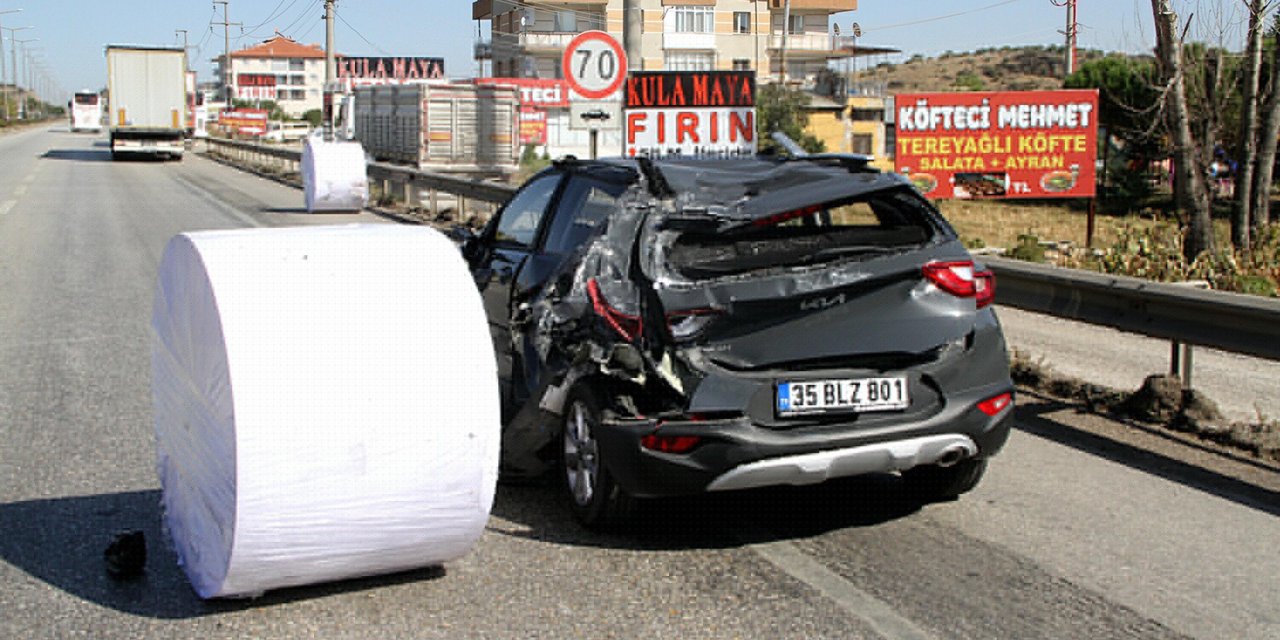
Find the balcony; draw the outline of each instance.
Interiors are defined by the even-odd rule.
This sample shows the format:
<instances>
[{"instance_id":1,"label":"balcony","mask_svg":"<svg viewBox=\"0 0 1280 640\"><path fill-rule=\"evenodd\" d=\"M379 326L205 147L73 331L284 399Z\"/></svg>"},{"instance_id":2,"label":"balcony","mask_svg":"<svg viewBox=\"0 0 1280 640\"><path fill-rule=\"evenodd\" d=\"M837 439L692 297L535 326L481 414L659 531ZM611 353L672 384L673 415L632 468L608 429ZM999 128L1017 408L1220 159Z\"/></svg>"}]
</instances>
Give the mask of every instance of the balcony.
<instances>
[{"instance_id":1,"label":"balcony","mask_svg":"<svg viewBox=\"0 0 1280 640\"><path fill-rule=\"evenodd\" d=\"M518 46L525 51L534 52L562 52L578 33L574 32L538 32L526 31L515 34Z\"/></svg>"},{"instance_id":2,"label":"balcony","mask_svg":"<svg viewBox=\"0 0 1280 640\"><path fill-rule=\"evenodd\" d=\"M662 47L667 50L716 50L716 34L710 33L664 32Z\"/></svg>"},{"instance_id":3,"label":"balcony","mask_svg":"<svg viewBox=\"0 0 1280 640\"><path fill-rule=\"evenodd\" d=\"M826 58L839 57L849 55L839 50L838 38L824 34L800 33L802 34L790 34L786 36L787 57L803 57ZM770 36L768 49L772 52L781 50L783 45L783 34L776 34Z\"/></svg>"},{"instance_id":4,"label":"balcony","mask_svg":"<svg viewBox=\"0 0 1280 640\"><path fill-rule=\"evenodd\" d=\"M792 11L801 10L826 10L832 12L852 11L857 9L858 4L857 0L790 0L790 7ZM779 11L786 7L786 0L769 0L769 9Z\"/></svg>"}]
</instances>

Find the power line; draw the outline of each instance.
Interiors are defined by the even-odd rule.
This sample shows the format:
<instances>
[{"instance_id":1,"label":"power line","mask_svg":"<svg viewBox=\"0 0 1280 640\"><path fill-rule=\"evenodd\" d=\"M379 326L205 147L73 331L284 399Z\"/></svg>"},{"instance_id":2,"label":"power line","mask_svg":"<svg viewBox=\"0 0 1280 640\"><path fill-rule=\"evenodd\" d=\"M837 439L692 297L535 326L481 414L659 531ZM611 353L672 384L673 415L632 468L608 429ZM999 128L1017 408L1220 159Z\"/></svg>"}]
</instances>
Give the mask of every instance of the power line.
<instances>
[{"instance_id":1,"label":"power line","mask_svg":"<svg viewBox=\"0 0 1280 640\"><path fill-rule=\"evenodd\" d=\"M390 56L392 55L371 42L352 25L348 22L347 22L343 16L335 11L335 14L341 22L354 32L358 37L375 50L385 56Z\"/></svg>"},{"instance_id":2,"label":"power line","mask_svg":"<svg viewBox=\"0 0 1280 640\"><path fill-rule=\"evenodd\" d=\"M928 23L980 12L1006 5L1020 1L1018 0L1005 0L1003 1L969 10L902 23L882 26L864 27L865 31L883 31L907 26L911 26Z\"/></svg>"}]
</instances>

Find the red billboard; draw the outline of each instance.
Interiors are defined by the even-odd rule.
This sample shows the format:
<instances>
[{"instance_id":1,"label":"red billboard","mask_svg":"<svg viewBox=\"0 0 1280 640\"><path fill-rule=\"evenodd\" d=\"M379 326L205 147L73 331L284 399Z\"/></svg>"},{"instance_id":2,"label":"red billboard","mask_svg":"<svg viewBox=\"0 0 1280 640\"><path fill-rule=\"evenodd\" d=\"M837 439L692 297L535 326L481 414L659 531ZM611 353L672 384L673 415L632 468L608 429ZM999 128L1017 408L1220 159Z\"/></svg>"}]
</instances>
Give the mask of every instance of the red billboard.
<instances>
[{"instance_id":1,"label":"red billboard","mask_svg":"<svg viewBox=\"0 0 1280 640\"><path fill-rule=\"evenodd\" d=\"M267 111L258 109L223 110L219 115L218 123L230 132L251 135L261 135L265 133L268 116Z\"/></svg>"},{"instance_id":2,"label":"red billboard","mask_svg":"<svg viewBox=\"0 0 1280 640\"><path fill-rule=\"evenodd\" d=\"M521 106L519 113L519 144L524 145L545 145L547 141L547 111L539 109Z\"/></svg>"},{"instance_id":3,"label":"red billboard","mask_svg":"<svg viewBox=\"0 0 1280 640\"><path fill-rule=\"evenodd\" d=\"M756 154L755 113L756 80L754 71L710 71L662 72L633 72L627 76L624 93L625 154L629 156L662 157L724 157Z\"/></svg>"},{"instance_id":4,"label":"red billboard","mask_svg":"<svg viewBox=\"0 0 1280 640\"><path fill-rule=\"evenodd\" d=\"M569 104L569 90L566 81L562 79L545 79L492 77L488 78L480 78L475 81L477 85L514 86L520 94L521 106L525 108L567 108Z\"/></svg>"},{"instance_id":5,"label":"red billboard","mask_svg":"<svg viewBox=\"0 0 1280 640\"><path fill-rule=\"evenodd\" d=\"M1063 90L1053 91L898 94L895 99L897 140L895 147L895 170L907 177L928 198L1087 198L1095 195L1098 95L1097 90Z\"/></svg>"}]
</instances>

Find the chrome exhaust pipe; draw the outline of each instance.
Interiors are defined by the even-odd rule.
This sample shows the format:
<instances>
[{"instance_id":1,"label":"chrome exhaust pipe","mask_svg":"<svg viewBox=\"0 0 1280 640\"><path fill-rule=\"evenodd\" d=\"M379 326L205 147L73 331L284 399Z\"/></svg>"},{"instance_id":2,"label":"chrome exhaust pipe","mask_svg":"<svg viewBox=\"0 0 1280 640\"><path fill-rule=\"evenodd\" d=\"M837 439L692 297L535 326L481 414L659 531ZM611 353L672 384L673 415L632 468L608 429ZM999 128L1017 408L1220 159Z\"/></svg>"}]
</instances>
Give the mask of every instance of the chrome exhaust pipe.
<instances>
[{"instance_id":1,"label":"chrome exhaust pipe","mask_svg":"<svg viewBox=\"0 0 1280 640\"><path fill-rule=\"evenodd\" d=\"M953 446L944 450L935 463L938 467L950 467L956 464L962 460L971 456L972 452L965 447L961 446Z\"/></svg>"}]
</instances>

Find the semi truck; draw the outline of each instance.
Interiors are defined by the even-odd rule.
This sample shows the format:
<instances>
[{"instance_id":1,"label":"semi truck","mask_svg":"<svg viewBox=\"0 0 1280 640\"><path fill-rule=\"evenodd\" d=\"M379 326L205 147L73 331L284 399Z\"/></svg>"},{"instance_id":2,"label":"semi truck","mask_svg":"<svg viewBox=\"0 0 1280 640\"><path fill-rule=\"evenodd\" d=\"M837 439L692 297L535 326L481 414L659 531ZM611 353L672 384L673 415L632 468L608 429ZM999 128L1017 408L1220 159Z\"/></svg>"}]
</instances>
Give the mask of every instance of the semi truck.
<instances>
[{"instance_id":1,"label":"semi truck","mask_svg":"<svg viewBox=\"0 0 1280 640\"><path fill-rule=\"evenodd\" d=\"M181 160L184 149L184 136L187 119L187 63L185 49L179 46L127 45L107 45L106 52L108 77L109 127L112 159L124 154L146 154Z\"/></svg>"},{"instance_id":2,"label":"semi truck","mask_svg":"<svg viewBox=\"0 0 1280 640\"><path fill-rule=\"evenodd\" d=\"M347 124L354 120L354 137L374 159L412 165L427 171L489 175L509 175L518 168L519 154L518 133L519 95L514 87L465 84L416 83L412 84L361 86L355 88L352 98L341 101ZM339 136L345 127L339 126Z\"/></svg>"}]
</instances>

